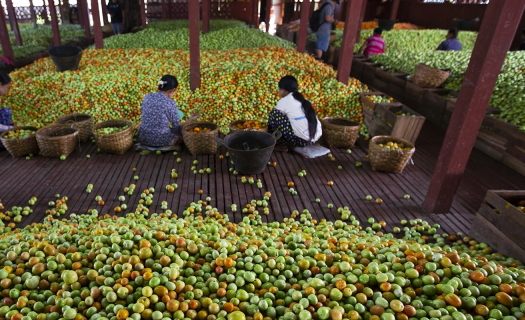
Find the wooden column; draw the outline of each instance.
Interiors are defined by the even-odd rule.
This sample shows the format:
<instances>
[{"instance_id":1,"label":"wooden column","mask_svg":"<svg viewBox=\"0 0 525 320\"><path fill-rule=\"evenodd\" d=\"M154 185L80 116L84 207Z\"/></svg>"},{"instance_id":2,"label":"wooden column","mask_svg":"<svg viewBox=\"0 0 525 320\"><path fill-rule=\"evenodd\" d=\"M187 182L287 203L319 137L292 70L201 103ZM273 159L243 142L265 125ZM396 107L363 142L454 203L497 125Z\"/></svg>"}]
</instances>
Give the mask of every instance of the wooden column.
<instances>
[{"instance_id":1,"label":"wooden column","mask_svg":"<svg viewBox=\"0 0 525 320\"><path fill-rule=\"evenodd\" d=\"M309 13L310 1L306 0L302 2L300 12L300 25L297 42L297 50L302 53L306 52L305 51L306 45L307 32L309 19Z\"/></svg>"},{"instance_id":2,"label":"wooden column","mask_svg":"<svg viewBox=\"0 0 525 320\"><path fill-rule=\"evenodd\" d=\"M525 8L525 0L499 0L490 2L487 8L457 100L433 174L423 206L432 213L445 213L449 211L469 158L496 82L521 17Z\"/></svg>"},{"instance_id":3,"label":"wooden column","mask_svg":"<svg viewBox=\"0 0 525 320\"><path fill-rule=\"evenodd\" d=\"M192 91L200 87L200 52L199 43L200 41L199 36L200 26L199 28L200 19L199 14L200 9L198 1L188 1L189 11L189 24L190 46L190 88Z\"/></svg>"},{"instance_id":4,"label":"wooden column","mask_svg":"<svg viewBox=\"0 0 525 320\"><path fill-rule=\"evenodd\" d=\"M139 0L140 9L141 21L141 25L142 29L146 29L147 25L147 20L146 11L145 0Z\"/></svg>"},{"instance_id":5,"label":"wooden column","mask_svg":"<svg viewBox=\"0 0 525 320\"><path fill-rule=\"evenodd\" d=\"M169 0L161 0L162 8L162 20L167 20L168 16L168 5L167 1ZM191 3L191 0L190 1Z\"/></svg>"},{"instance_id":6,"label":"wooden column","mask_svg":"<svg viewBox=\"0 0 525 320\"><path fill-rule=\"evenodd\" d=\"M4 57L8 59L12 62L14 62L14 55L9 38L8 30L6 24L6 20L4 12L4 9L0 1L0 42L2 47L3 55Z\"/></svg>"},{"instance_id":7,"label":"wooden column","mask_svg":"<svg viewBox=\"0 0 525 320\"><path fill-rule=\"evenodd\" d=\"M78 0L77 4L77 8L81 9L80 10L79 13L79 19L82 18L83 26L86 39L87 38L91 38L90 24L89 15L89 10L87 0Z\"/></svg>"},{"instance_id":8,"label":"wooden column","mask_svg":"<svg viewBox=\"0 0 525 320\"><path fill-rule=\"evenodd\" d=\"M53 36L53 40L54 46L61 46L60 33L58 22L58 19L54 2L54 0L49 0L49 7L51 18L51 24Z\"/></svg>"},{"instance_id":9,"label":"wooden column","mask_svg":"<svg viewBox=\"0 0 525 320\"><path fill-rule=\"evenodd\" d=\"M210 25L211 5L211 0L202 0L202 32L207 34L210 30Z\"/></svg>"},{"instance_id":10,"label":"wooden column","mask_svg":"<svg viewBox=\"0 0 525 320\"><path fill-rule=\"evenodd\" d=\"M400 0L393 0L391 12L390 16L390 20L396 20L399 7Z\"/></svg>"},{"instance_id":11,"label":"wooden column","mask_svg":"<svg viewBox=\"0 0 525 320\"><path fill-rule=\"evenodd\" d=\"M16 15L12 1L13 0L6 0L6 4L7 10L9 16L9 20L12 31L14 32L16 44L17 46L21 46L23 45L22 40L20 34L18 23L16 17Z\"/></svg>"},{"instance_id":12,"label":"wooden column","mask_svg":"<svg viewBox=\"0 0 525 320\"><path fill-rule=\"evenodd\" d=\"M251 24L256 27L258 27L259 23L258 24L259 17L258 10L259 4L259 0L251 0Z\"/></svg>"},{"instance_id":13,"label":"wooden column","mask_svg":"<svg viewBox=\"0 0 525 320\"><path fill-rule=\"evenodd\" d=\"M267 34L269 32L271 15L272 1L273 0L267 0L266 5L265 18L266 30Z\"/></svg>"},{"instance_id":14,"label":"wooden column","mask_svg":"<svg viewBox=\"0 0 525 320\"><path fill-rule=\"evenodd\" d=\"M365 17L368 0L364 0L359 18L359 22L357 30L357 41L359 41L361 33L361 28L362 22L363 22ZM349 5L349 3L346 4ZM351 0L347 0L349 1Z\"/></svg>"},{"instance_id":15,"label":"wooden column","mask_svg":"<svg viewBox=\"0 0 525 320\"><path fill-rule=\"evenodd\" d=\"M108 25L110 23L108 19L107 2L104 1L106 0L100 0L100 6L101 4L103 23L104 25Z\"/></svg>"},{"instance_id":16,"label":"wooden column","mask_svg":"<svg viewBox=\"0 0 525 320\"><path fill-rule=\"evenodd\" d=\"M95 48L98 49L102 49L103 47L103 38L100 19L100 15L99 6L98 8L99 1L97 0L91 0L91 6L93 22L93 30L95 41Z\"/></svg>"},{"instance_id":17,"label":"wooden column","mask_svg":"<svg viewBox=\"0 0 525 320\"><path fill-rule=\"evenodd\" d=\"M339 59L337 78L341 83L347 84L350 76L351 67L354 51L354 46L357 38L357 31L360 25L359 18L364 1L365 0L350 0L347 7L345 18L345 24L341 49Z\"/></svg>"}]
</instances>

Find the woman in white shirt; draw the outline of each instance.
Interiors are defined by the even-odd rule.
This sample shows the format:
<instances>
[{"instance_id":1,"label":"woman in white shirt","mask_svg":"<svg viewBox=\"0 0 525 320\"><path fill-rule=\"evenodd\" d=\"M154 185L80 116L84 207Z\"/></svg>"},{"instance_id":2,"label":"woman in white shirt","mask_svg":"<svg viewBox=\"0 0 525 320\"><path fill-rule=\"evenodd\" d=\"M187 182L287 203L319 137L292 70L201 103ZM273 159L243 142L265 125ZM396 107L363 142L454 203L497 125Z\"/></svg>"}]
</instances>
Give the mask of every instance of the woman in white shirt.
<instances>
[{"instance_id":1,"label":"woman in white shirt","mask_svg":"<svg viewBox=\"0 0 525 320\"><path fill-rule=\"evenodd\" d=\"M322 133L321 124L310 102L304 98L302 94L298 92L298 83L294 76L287 75L280 79L278 84L280 99L277 104L276 108L270 111L268 122L269 133L278 130L282 133L282 137L277 141L276 151L287 151L289 147L303 147L308 146L314 143L321 137Z\"/></svg>"}]
</instances>

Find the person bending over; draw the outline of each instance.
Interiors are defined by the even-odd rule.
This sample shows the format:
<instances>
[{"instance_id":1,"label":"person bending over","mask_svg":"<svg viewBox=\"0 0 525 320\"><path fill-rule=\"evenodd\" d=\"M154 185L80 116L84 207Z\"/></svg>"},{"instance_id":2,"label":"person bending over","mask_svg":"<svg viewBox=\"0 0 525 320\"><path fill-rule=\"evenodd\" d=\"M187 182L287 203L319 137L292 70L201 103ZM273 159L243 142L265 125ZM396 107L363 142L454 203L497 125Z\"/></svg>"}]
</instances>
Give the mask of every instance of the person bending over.
<instances>
[{"instance_id":1,"label":"person bending over","mask_svg":"<svg viewBox=\"0 0 525 320\"><path fill-rule=\"evenodd\" d=\"M359 50L359 52L364 52L365 57L369 57L377 54L381 54L385 52L386 46L385 47L385 42L381 35L383 30L380 28L375 28L371 37L367 38Z\"/></svg>"}]
</instances>

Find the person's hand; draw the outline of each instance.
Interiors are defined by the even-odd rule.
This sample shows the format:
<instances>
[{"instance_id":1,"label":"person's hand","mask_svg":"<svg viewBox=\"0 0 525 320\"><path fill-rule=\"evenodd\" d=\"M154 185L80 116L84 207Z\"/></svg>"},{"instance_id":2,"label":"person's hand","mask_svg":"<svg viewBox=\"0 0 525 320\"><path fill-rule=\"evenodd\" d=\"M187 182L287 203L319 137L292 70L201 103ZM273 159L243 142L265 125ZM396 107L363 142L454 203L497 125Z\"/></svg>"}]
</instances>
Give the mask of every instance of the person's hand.
<instances>
[{"instance_id":1,"label":"person's hand","mask_svg":"<svg viewBox=\"0 0 525 320\"><path fill-rule=\"evenodd\" d=\"M197 120L200 115L200 113L195 111L193 111L190 116L188 120L188 122L193 122Z\"/></svg>"}]
</instances>

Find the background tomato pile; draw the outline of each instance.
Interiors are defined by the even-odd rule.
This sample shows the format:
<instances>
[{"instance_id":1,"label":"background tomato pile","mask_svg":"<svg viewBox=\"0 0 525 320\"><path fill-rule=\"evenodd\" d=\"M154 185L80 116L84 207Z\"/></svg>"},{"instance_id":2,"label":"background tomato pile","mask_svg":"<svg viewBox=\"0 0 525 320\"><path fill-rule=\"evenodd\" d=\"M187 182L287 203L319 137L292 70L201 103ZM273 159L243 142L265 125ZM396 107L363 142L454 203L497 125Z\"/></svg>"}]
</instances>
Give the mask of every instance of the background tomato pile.
<instances>
[{"instance_id":1,"label":"background tomato pile","mask_svg":"<svg viewBox=\"0 0 525 320\"><path fill-rule=\"evenodd\" d=\"M300 89L313 104L320 118L327 116L338 116L351 118L362 122L362 111L358 93L367 89L354 79L346 86L336 80L334 70L310 57L297 51L274 47L265 47L258 49L241 49L216 51L206 50L201 53L201 88L192 93L189 89L189 56L186 50L128 49L85 50L78 71L58 73L50 58L40 59L31 65L11 73L13 81L10 91L2 101L2 106L9 106L13 111L14 119L17 123L39 127L54 122L58 116L73 112L93 114L95 123L114 118L127 118L136 123L140 120L140 106L144 95L156 91L157 80L164 74L176 75L180 84L174 99L185 114L195 111L201 111L201 119L216 122L225 131L230 122L240 119L253 119L266 120L268 111L274 108L279 98L277 94L277 82L283 75L292 74L299 80Z\"/></svg>"}]
</instances>

